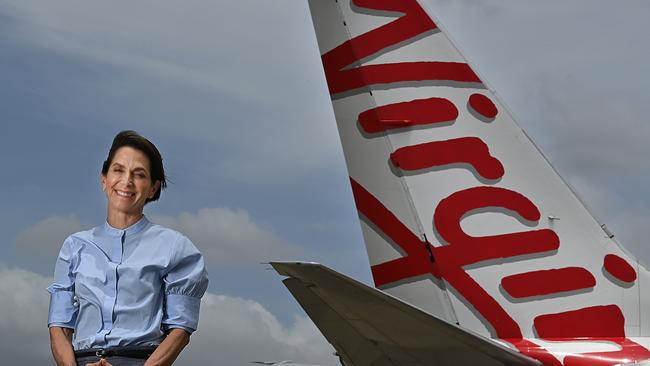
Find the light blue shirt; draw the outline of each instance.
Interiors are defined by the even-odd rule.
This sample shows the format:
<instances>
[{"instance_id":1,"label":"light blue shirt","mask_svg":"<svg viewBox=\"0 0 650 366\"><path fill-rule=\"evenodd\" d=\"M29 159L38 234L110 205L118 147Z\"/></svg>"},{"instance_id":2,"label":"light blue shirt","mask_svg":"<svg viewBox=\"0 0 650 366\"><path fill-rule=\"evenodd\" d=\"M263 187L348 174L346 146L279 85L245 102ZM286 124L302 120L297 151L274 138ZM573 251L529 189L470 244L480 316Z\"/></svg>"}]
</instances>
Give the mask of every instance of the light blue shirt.
<instances>
[{"instance_id":1,"label":"light blue shirt","mask_svg":"<svg viewBox=\"0 0 650 366\"><path fill-rule=\"evenodd\" d=\"M192 332L197 329L201 298L207 289L208 280L202 256L190 240L178 232L152 223L144 217L135 224L125 229L116 229L108 224L71 235L64 242L55 266L54 281L47 291L51 294L48 325L75 329L73 340L74 350L120 346L144 346L157 345L164 339L166 331L171 328L180 328Z\"/></svg>"}]
</instances>

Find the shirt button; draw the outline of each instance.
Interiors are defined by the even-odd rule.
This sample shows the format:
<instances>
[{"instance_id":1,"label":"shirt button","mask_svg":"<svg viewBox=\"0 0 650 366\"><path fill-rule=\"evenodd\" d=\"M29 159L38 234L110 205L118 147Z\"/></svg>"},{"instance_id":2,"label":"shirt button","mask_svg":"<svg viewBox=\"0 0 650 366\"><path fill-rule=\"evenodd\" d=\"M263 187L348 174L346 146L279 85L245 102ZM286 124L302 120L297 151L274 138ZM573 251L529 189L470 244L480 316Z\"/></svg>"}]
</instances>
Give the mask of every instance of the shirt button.
<instances>
[{"instance_id":1,"label":"shirt button","mask_svg":"<svg viewBox=\"0 0 650 366\"><path fill-rule=\"evenodd\" d=\"M73 301L73 306L78 307L79 305L79 304L76 300L74 303Z\"/></svg>"},{"instance_id":2,"label":"shirt button","mask_svg":"<svg viewBox=\"0 0 650 366\"><path fill-rule=\"evenodd\" d=\"M75 294L75 296L73 296L73 300L76 301L78 300L78 298Z\"/></svg>"}]
</instances>

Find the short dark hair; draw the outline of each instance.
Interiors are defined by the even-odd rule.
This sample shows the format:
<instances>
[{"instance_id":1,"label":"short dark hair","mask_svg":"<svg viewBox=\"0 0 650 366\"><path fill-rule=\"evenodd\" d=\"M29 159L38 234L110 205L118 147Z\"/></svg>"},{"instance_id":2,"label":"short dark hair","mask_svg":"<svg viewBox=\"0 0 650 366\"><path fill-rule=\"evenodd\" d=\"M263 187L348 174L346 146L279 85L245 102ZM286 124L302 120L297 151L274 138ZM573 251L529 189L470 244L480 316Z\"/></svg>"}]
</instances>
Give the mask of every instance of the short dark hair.
<instances>
[{"instance_id":1,"label":"short dark hair","mask_svg":"<svg viewBox=\"0 0 650 366\"><path fill-rule=\"evenodd\" d=\"M161 192L167 186L161 154L154 144L147 139L136 132L131 130L126 130L118 133L114 138L106 160L104 162L102 168L102 175L106 176L115 154L118 149L125 146L129 146L142 152L148 157L150 164L150 177L152 184L160 180L160 187L156 192L153 197L146 200L146 203L158 200Z\"/></svg>"}]
</instances>

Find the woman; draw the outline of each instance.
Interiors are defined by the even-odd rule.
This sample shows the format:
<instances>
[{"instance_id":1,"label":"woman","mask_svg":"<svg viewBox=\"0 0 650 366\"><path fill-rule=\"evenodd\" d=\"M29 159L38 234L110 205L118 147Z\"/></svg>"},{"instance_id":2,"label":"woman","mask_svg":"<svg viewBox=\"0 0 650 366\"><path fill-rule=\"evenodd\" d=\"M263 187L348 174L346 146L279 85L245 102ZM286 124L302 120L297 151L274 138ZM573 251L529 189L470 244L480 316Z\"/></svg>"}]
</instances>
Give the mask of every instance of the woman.
<instances>
[{"instance_id":1,"label":"woman","mask_svg":"<svg viewBox=\"0 0 650 366\"><path fill-rule=\"evenodd\" d=\"M48 324L53 355L58 365L148 365L171 365L189 341L190 334L197 329L200 300L207 288L208 280L201 254L187 238L180 233L149 222L143 214L144 206L149 202L157 200L166 184L161 154L149 140L132 131L122 131L115 137L100 175L101 186L107 197L107 219L104 225L71 235L64 242L55 266L54 282L48 289L51 295Z\"/></svg>"}]
</instances>

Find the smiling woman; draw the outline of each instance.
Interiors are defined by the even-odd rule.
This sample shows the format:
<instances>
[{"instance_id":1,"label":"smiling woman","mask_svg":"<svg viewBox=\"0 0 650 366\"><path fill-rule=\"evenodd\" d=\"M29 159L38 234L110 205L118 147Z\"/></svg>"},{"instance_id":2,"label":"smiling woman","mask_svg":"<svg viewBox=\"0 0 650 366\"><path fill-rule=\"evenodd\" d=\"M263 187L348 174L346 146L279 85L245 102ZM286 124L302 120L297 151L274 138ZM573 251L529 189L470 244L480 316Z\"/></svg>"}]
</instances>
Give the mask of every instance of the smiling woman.
<instances>
[{"instance_id":1,"label":"smiling woman","mask_svg":"<svg viewBox=\"0 0 650 366\"><path fill-rule=\"evenodd\" d=\"M208 281L201 254L185 236L175 231L149 222L142 212L147 203L158 199L166 184L161 154L150 141L132 131L123 131L116 136L100 174L100 181L107 198L107 219L105 224L70 236L64 242L55 266L54 283L47 289L51 294L48 324L53 355L58 365L171 365L189 341L190 334L196 330L201 299L207 287Z\"/></svg>"},{"instance_id":2,"label":"smiling woman","mask_svg":"<svg viewBox=\"0 0 650 366\"><path fill-rule=\"evenodd\" d=\"M136 222L143 214L144 205L149 202L158 200L160 196L160 191L166 187L166 182L161 156L158 150L151 142L131 131L123 131L116 136L106 161L104 162L100 176L102 190L106 193L108 201L108 222L114 224L126 227Z\"/></svg>"}]
</instances>

